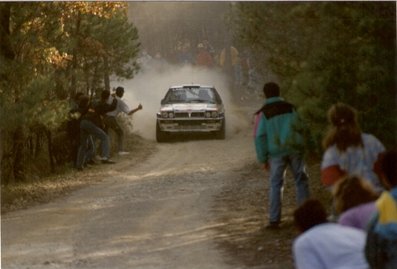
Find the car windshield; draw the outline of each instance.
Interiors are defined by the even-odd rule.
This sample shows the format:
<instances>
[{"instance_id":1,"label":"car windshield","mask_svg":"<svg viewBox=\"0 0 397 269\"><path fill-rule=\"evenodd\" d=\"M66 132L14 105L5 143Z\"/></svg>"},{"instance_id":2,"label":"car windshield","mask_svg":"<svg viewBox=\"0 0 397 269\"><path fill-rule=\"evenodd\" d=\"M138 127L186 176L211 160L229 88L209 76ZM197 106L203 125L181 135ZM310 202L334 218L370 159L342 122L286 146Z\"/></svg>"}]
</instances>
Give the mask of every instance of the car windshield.
<instances>
[{"instance_id":1,"label":"car windshield","mask_svg":"<svg viewBox=\"0 0 397 269\"><path fill-rule=\"evenodd\" d=\"M213 88L171 88L164 99L165 103L220 103L219 97Z\"/></svg>"}]
</instances>

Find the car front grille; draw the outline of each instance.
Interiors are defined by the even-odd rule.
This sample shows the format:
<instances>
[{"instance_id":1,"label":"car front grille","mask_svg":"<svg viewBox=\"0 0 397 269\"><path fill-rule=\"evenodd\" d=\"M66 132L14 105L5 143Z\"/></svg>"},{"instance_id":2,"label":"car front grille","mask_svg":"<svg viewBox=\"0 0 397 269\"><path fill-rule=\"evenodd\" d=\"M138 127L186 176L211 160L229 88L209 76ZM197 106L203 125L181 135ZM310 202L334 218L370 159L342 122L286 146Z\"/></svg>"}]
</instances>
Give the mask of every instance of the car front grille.
<instances>
[{"instance_id":1,"label":"car front grille","mask_svg":"<svg viewBox=\"0 0 397 269\"><path fill-rule=\"evenodd\" d=\"M175 112L174 117L177 118L203 118L205 117L205 113L203 112Z\"/></svg>"},{"instance_id":2,"label":"car front grille","mask_svg":"<svg viewBox=\"0 0 397 269\"><path fill-rule=\"evenodd\" d=\"M201 118L205 117L205 113L203 112L192 112L190 117L193 118Z\"/></svg>"}]
</instances>

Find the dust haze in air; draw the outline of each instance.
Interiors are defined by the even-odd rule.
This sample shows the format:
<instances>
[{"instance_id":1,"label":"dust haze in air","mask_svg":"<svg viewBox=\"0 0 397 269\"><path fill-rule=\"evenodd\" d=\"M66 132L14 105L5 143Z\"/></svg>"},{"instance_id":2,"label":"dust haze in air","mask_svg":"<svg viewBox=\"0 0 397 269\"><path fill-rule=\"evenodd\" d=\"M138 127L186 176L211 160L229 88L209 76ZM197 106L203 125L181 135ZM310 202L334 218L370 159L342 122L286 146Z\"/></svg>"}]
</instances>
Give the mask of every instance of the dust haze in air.
<instances>
[{"instance_id":1,"label":"dust haze in air","mask_svg":"<svg viewBox=\"0 0 397 269\"><path fill-rule=\"evenodd\" d=\"M226 138L230 137L243 128L247 128L248 122L237 113L237 107L233 105L227 79L217 67L206 69L189 64L174 63L176 59L171 56L175 50L176 44L180 41L189 41L193 52L196 46L205 39L209 41L218 53L223 48L225 40L228 40L228 27L224 22L223 17L231 6L226 2L130 2L128 12L129 19L137 28L141 45L141 50L151 55L152 61L142 63L142 68L133 79L119 82L112 82L111 87L123 86L125 90L124 98L131 109L136 108L140 102L144 108L131 117L133 128L132 132L136 133L147 139L155 139L155 132L156 114L160 107L160 102L170 86L193 83L198 84L213 85L218 90L224 103L226 112ZM155 57L157 53L162 56L160 60Z\"/></svg>"},{"instance_id":2,"label":"dust haze in air","mask_svg":"<svg viewBox=\"0 0 397 269\"><path fill-rule=\"evenodd\" d=\"M218 69L204 69L189 65L182 66L165 63L163 62L144 66L140 72L131 80L113 83L113 87L123 86L125 89L124 99L131 109L135 108L141 103L144 109L135 113L132 117L133 132L147 139L154 140L155 138L156 114L159 110L161 100L170 86L185 84L201 84L214 86L220 94L225 106L226 114L226 138L230 137L243 128L248 128L249 124L245 118L238 114L237 110L233 104L227 81L223 74Z\"/></svg>"}]
</instances>

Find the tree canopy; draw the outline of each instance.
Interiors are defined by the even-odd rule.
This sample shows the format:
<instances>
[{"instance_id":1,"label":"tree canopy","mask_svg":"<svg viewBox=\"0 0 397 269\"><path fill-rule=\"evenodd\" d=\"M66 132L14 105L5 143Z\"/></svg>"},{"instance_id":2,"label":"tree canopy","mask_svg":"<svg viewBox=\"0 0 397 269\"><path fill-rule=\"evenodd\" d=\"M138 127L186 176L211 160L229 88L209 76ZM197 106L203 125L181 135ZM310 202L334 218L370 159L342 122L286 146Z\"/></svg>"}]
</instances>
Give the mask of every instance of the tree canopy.
<instances>
[{"instance_id":1,"label":"tree canopy","mask_svg":"<svg viewBox=\"0 0 397 269\"><path fill-rule=\"evenodd\" d=\"M300 112L310 125L315 140L319 142L326 128L326 112L332 103L343 102L350 104L359 111L363 131L375 134L387 145L396 145L397 130L396 77L396 3L392 2L265 2L239 3L233 14L236 39L253 51L256 66L263 71L269 69L277 75L282 86L283 94L299 107Z\"/></svg>"},{"instance_id":2,"label":"tree canopy","mask_svg":"<svg viewBox=\"0 0 397 269\"><path fill-rule=\"evenodd\" d=\"M68 108L67 99L77 92L81 92L93 96L98 90L110 87L109 79L112 75L118 78L132 78L138 67L135 61L139 51L138 32L134 25L128 22L127 13L128 3L112 2L5 2L0 4L1 23L0 28L0 62L0 115L0 127L3 143L3 156L9 156L10 163L21 162L17 155L25 156L17 144L23 145L27 135L31 135L31 130L36 129L55 130L66 120ZM12 142L6 142L10 137Z\"/></svg>"}]
</instances>

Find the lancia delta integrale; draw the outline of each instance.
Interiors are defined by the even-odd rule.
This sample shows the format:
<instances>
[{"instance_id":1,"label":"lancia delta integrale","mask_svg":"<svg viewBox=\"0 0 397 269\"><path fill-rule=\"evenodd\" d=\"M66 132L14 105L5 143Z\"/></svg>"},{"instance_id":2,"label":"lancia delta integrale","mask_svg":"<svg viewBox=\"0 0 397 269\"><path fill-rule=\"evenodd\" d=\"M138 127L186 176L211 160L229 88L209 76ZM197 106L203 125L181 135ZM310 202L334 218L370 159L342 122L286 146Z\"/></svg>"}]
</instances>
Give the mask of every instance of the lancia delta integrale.
<instances>
[{"instance_id":1,"label":"lancia delta integrale","mask_svg":"<svg viewBox=\"0 0 397 269\"><path fill-rule=\"evenodd\" d=\"M217 139L225 139L225 117L224 106L220 96L214 86L192 85L182 85L180 86L174 86L169 88L165 96L161 101L161 106L160 110L157 114L156 133L156 138L158 142L165 142L172 134L191 133L213 133Z\"/></svg>"}]
</instances>

